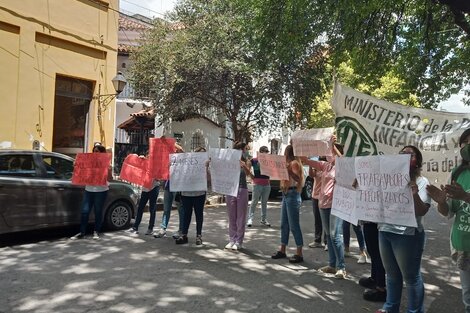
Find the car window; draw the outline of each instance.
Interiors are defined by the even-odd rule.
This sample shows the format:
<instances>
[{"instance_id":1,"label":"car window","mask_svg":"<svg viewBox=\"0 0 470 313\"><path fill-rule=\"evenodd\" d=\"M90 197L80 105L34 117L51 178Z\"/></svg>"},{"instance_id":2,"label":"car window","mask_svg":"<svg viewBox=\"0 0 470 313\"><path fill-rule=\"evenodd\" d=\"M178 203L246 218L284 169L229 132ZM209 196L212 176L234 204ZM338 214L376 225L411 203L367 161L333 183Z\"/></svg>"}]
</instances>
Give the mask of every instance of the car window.
<instances>
[{"instance_id":1,"label":"car window","mask_svg":"<svg viewBox=\"0 0 470 313\"><path fill-rule=\"evenodd\" d=\"M72 178L73 170L73 162L59 157L51 156L43 156L43 161L46 168L46 178L64 179L68 180Z\"/></svg>"},{"instance_id":2,"label":"car window","mask_svg":"<svg viewBox=\"0 0 470 313\"><path fill-rule=\"evenodd\" d=\"M37 177L36 167L32 155L24 155L0 155L0 175L4 176L21 177Z\"/></svg>"}]
</instances>

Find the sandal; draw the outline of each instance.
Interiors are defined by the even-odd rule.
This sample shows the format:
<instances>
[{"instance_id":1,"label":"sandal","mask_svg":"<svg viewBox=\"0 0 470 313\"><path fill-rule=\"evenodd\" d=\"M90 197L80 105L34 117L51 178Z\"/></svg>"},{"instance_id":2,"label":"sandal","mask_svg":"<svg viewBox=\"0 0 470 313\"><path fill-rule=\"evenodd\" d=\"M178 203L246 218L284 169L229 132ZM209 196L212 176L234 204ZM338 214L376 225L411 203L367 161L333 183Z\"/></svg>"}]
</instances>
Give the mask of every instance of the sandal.
<instances>
[{"instance_id":1,"label":"sandal","mask_svg":"<svg viewBox=\"0 0 470 313\"><path fill-rule=\"evenodd\" d=\"M271 258L274 259L278 259L285 258L287 257L285 253L280 251L278 251L272 255Z\"/></svg>"},{"instance_id":2,"label":"sandal","mask_svg":"<svg viewBox=\"0 0 470 313\"><path fill-rule=\"evenodd\" d=\"M292 263L299 263L303 262L303 256L297 255L293 255L293 256L289 258L289 262Z\"/></svg>"}]
</instances>

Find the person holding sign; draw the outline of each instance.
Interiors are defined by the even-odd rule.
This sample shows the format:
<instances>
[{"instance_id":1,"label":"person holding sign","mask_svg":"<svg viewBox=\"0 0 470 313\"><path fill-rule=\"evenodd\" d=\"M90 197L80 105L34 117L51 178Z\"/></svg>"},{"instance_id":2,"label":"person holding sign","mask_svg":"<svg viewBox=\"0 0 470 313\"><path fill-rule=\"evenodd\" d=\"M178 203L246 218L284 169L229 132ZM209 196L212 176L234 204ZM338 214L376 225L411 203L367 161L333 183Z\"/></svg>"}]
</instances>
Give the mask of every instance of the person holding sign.
<instances>
[{"instance_id":1,"label":"person holding sign","mask_svg":"<svg viewBox=\"0 0 470 313\"><path fill-rule=\"evenodd\" d=\"M379 246L381 256L386 273L386 278L387 292L386 301L382 308L376 312L399 313L403 284L405 280L408 300L407 312L424 313L424 308L423 304L424 298L424 286L421 273L421 262L425 241L425 234L422 222L422 218L429 210L431 199L426 190L426 186L430 184L427 179L421 175L421 170L423 159L420 150L414 146L406 146L398 153L410 155L410 180L409 185L412 191L417 227L413 227L381 223L378 224L379 234Z\"/></svg>"},{"instance_id":2,"label":"person holding sign","mask_svg":"<svg viewBox=\"0 0 470 313\"><path fill-rule=\"evenodd\" d=\"M200 191L181 191L181 197L183 216L183 223L181 229L182 235L174 241L177 244L184 244L188 243L188 232L191 221L193 210L196 218L196 245L199 246L203 245L202 238L203 214L206 197L206 190ZM194 150L194 152L206 152L206 149L202 147L199 147ZM210 172L208 170L209 161L206 161L206 170L209 181L210 176Z\"/></svg>"},{"instance_id":3,"label":"person holding sign","mask_svg":"<svg viewBox=\"0 0 470 313\"><path fill-rule=\"evenodd\" d=\"M138 229L142 219L145 206L146 206L147 202L149 203L149 210L150 216L149 221L148 228L145 235L152 235L155 223L156 217L156 207L159 190L160 183L157 179L153 179L152 184L150 188L142 187L142 191L141 193L136 216L133 226L126 232L133 234L138 234ZM138 157L144 159L144 156L140 156Z\"/></svg>"},{"instance_id":4,"label":"person holding sign","mask_svg":"<svg viewBox=\"0 0 470 313\"><path fill-rule=\"evenodd\" d=\"M161 227L158 233L154 235L154 238L161 238L166 236L166 230L168 226L172 208L173 201L174 201L177 194L176 192L170 192L170 180L166 180L164 186L164 195L163 206L164 206L163 210L162 221L160 227ZM179 238L181 234L181 229L183 222L183 211L179 200L178 204L179 224L178 231L171 236L175 239ZM174 145L175 149L175 153L185 153L182 147L176 143Z\"/></svg>"},{"instance_id":5,"label":"person holding sign","mask_svg":"<svg viewBox=\"0 0 470 313\"><path fill-rule=\"evenodd\" d=\"M243 241L245 233L246 218L248 203L248 193L246 176L251 175L248 157L246 149L247 144L242 142L236 141L234 144L233 149L242 150L242 154L240 162L240 166L239 187L237 197L226 195L226 204L228 213L229 231L229 242L225 247L225 249L230 249L236 251L242 248Z\"/></svg>"},{"instance_id":6,"label":"person holding sign","mask_svg":"<svg viewBox=\"0 0 470 313\"><path fill-rule=\"evenodd\" d=\"M440 189L430 184L427 188L428 192L433 200L437 202L439 213L449 218L455 217L452 227L450 237L452 259L457 262L457 266L460 272L460 277L462 289L462 297L466 313L470 313L470 217L470 129L466 129L459 138L460 154L462 158L462 163L452 171L449 183L444 186Z\"/></svg>"},{"instance_id":7,"label":"person holding sign","mask_svg":"<svg viewBox=\"0 0 470 313\"><path fill-rule=\"evenodd\" d=\"M286 249L289 239L289 232L292 231L297 248L295 254L289 258L289 263L299 263L303 262L303 238L300 226L299 218L299 214L301 203L301 198L300 194L303 187L304 179L303 169L301 161L294 156L293 145L288 145L285 149L284 154L286 158L289 180L281 180L281 189L283 193L281 212L281 242L280 249L270 257L273 259L287 258Z\"/></svg>"},{"instance_id":8,"label":"person holding sign","mask_svg":"<svg viewBox=\"0 0 470 313\"><path fill-rule=\"evenodd\" d=\"M93 233L93 239L99 239L101 235L102 219L103 219L102 212L103 206L105 202L109 188L109 183L103 186L89 185L85 185L85 192L81 212L80 233L70 238L73 239L83 239L86 234L86 230L88 223L90 210L94 207L95 223L95 229ZM92 153L106 153L106 148L100 144L96 144L93 148ZM111 166L108 170L108 181L113 179L112 178Z\"/></svg>"},{"instance_id":9,"label":"person holding sign","mask_svg":"<svg viewBox=\"0 0 470 313\"><path fill-rule=\"evenodd\" d=\"M269 176L263 175L262 176L259 162L257 158L253 158L250 164L253 169L254 174L253 181L253 190L251 204L249 210L247 225L249 227L251 227L253 222L254 213L259 200L261 199L261 224L269 227L271 226L267 219L267 204L269 197L271 189L270 183ZM267 146L261 146L258 153L269 153L269 150Z\"/></svg>"},{"instance_id":10,"label":"person holding sign","mask_svg":"<svg viewBox=\"0 0 470 313\"><path fill-rule=\"evenodd\" d=\"M309 175L314 181L313 185L311 199L312 197L312 202L314 218L314 233L315 237L314 241L307 245L311 248L322 248L322 236L325 247L327 250L327 243L326 236L323 230L319 208L318 203L319 205L319 201L321 190L321 182L322 172L313 168L313 167L309 166ZM326 161L326 157L319 157L319 161Z\"/></svg>"},{"instance_id":11,"label":"person holding sign","mask_svg":"<svg viewBox=\"0 0 470 313\"><path fill-rule=\"evenodd\" d=\"M328 156L326 161L317 161L305 159L304 163L322 172L321 181L321 191L319 201L320 214L323 228L326 234L329 258L329 265L321 268L319 270L324 273L335 274L336 278L344 279L346 277L346 273L344 257L344 245L342 237L342 231L343 219L331 214L331 209L333 201L333 194L335 182L335 176L336 170L335 165L336 157L342 156L343 148L341 144L335 143L332 146L332 156ZM336 139L333 135L332 139L333 143Z\"/></svg>"}]
</instances>

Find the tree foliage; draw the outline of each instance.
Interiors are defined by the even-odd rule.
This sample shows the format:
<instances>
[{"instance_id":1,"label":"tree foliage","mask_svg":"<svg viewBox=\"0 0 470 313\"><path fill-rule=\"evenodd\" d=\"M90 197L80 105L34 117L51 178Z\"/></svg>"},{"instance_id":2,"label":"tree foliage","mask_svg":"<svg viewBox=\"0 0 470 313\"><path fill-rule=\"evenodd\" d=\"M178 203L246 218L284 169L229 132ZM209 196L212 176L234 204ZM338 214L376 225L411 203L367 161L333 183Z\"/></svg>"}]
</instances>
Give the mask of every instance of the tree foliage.
<instances>
[{"instance_id":1,"label":"tree foliage","mask_svg":"<svg viewBox=\"0 0 470 313\"><path fill-rule=\"evenodd\" d=\"M362 84L369 85L373 90L380 89L384 78L391 75L396 78L402 91L408 93L410 99L415 95L422 106L432 108L441 100L462 89L470 83L470 17L470 2L454 0L380 0L363 1L351 0L325 0L321 1L293 0L239 0L242 6L254 13L253 24L249 27L258 56L266 65L273 62L293 64L311 56L313 50L321 46L329 52L325 56L336 71L343 62L349 62L356 73L360 73L361 77L352 87L356 88Z\"/></svg>"},{"instance_id":2,"label":"tree foliage","mask_svg":"<svg viewBox=\"0 0 470 313\"><path fill-rule=\"evenodd\" d=\"M144 39L143 44L134 54L135 66L133 70L133 80L137 89L144 93L150 91L162 121L170 119L182 120L199 115L205 115L214 111L222 113L232 124L236 140L249 140L252 134L266 128L273 128L281 124L286 102L282 88L279 83L279 68L275 67L260 69L249 45L241 30L240 13L229 1L180 0L170 17L179 24L156 23L154 29L150 31ZM176 30L175 25L184 25Z\"/></svg>"}]
</instances>

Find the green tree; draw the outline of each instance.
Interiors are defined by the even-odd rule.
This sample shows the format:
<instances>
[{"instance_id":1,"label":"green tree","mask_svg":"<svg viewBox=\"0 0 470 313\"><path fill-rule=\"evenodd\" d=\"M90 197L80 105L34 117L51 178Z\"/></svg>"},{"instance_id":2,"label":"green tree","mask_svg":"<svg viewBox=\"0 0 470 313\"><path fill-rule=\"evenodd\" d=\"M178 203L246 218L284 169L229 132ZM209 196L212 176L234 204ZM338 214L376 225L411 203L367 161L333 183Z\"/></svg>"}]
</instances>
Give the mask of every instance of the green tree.
<instances>
[{"instance_id":1,"label":"green tree","mask_svg":"<svg viewBox=\"0 0 470 313\"><path fill-rule=\"evenodd\" d=\"M470 2L453 0L387 0L383 1L331 0L318 1L298 0L239 0L240 5L253 14L253 21L248 28L259 58L263 59L262 63L297 64L311 55L313 50L323 45L328 52L325 56L336 71L343 62L350 62L355 72L361 74L353 88L362 84L369 86L373 90L383 90L384 80L396 79L401 92L409 94L400 98L411 101L415 98L424 107L433 108L442 100L462 89L470 83L470 29L469 24Z\"/></svg>"},{"instance_id":2,"label":"green tree","mask_svg":"<svg viewBox=\"0 0 470 313\"><path fill-rule=\"evenodd\" d=\"M154 28L145 37L142 46L136 50L133 56L135 63L132 73L132 78L138 91L142 94L149 94L153 100L162 122L169 119L182 120L196 116L206 115L214 112L223 113L232 124L236 140L250 140L252 134L265 129L273 129L282 124L284 114L289 108L278 79L280 69L275 67L260 69L252 51L241 29L241 15L230 1L183 0L179 1L170 17L175 23L156 22Z\"/></svg>"}]
</instances>

